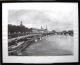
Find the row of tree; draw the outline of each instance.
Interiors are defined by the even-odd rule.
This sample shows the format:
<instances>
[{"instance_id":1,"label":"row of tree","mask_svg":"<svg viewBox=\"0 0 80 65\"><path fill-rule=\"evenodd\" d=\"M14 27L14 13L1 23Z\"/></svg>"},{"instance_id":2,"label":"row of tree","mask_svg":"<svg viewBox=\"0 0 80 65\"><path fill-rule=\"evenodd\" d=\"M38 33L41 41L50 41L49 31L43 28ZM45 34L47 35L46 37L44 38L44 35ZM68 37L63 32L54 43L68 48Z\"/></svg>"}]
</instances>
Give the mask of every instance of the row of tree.
<instances>
[{"instance_id":1,"label":"row of tree","mask_svg":"<svg viewBox=\"0 0 80 65\"><path fill-rule=\"evenodd\" d=\"M67 30L69 31L64 30L60 32L55 32L57 31L53 30L52 31L53 34L64 35L68 35L73 36L74 33L73 30Z\"/></svg>"},{"instance_id":2,"label":"row of tree","mask_svg":"<svg viewBox=\"0 0 80 65\"><path fill-rule=\"evenodd\" d=\"M8 24L8 33L16 33L21 32L19 33L28 32L32 32L31 28L28 28L24 26L19 26Z\"/></svg>"},{"instance_id":3,"label":"row of tree","mask_svg":"<svg viewBox=\"0 0 80 65\"><path fill-rule=\"evenodd\" d=\"M24 26L19 26L8 24L8 33L12 34L15 33L23 33L27 32L28 33L32 32L32 28L28 28ZM58 32L54 30L53 30L49 33L60 35L69 35L73 36L73 30L67 30L69 31L64 30L60 32Z\"/></svg>"}]
</instances>

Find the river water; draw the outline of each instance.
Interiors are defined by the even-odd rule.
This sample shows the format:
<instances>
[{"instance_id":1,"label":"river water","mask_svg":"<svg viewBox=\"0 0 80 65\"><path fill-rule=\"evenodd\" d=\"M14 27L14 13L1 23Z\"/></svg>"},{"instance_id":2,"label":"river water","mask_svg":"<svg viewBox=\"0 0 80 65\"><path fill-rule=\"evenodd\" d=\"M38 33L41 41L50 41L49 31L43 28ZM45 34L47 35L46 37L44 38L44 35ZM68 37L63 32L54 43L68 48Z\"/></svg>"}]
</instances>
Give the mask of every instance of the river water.
<instances>
[{"instance_id":1,"label":"river water","mask_svg":"<svg viewBox=\"0 0 80 65\"><path fill-rule=\"evenodd\" d=\"M43 38L42 39L42 40L37 41L34 43L33 43L28 47L23 50L21 54L23 55L21 56L53 56L66 55L72 55L73 53L73 46L74 48L73 44L74 46L74 41L73 37L69 36L59 35L53 35L51 36L47 36Z\"/></svg>"}]
</instances>

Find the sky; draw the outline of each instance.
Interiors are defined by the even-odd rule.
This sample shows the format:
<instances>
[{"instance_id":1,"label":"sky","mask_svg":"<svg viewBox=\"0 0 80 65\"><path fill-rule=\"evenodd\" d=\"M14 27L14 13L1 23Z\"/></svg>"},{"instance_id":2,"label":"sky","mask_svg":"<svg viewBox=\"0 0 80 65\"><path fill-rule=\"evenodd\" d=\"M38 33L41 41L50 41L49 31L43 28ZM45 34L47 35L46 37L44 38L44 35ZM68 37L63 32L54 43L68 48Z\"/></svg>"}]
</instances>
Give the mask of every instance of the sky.
<instances>
[{"instance_id":1,"label":"sky","mask_svg":"<svg viewBox=\"0 0 80 65\"><path fill-rule=\"evenodd\" d=\"M34 9L27 9L13 10L9 10L8 13L8 23L11 24L16 25L20 25L21 20L23 24L23 25L29 28L39 28L40 30L41 26L44 28L46 28L47 25L48 30L54 30L58 31L67 30L72 30L73 28L73 21L74 23L77 19L77 13L78 9L77 11L77 5L75 4L57 4L59 5L55 4L54 3L53 8L50 9L48 8L42 10L41 8L41 10L36 8Z\"/></svg>"}]
</instances>

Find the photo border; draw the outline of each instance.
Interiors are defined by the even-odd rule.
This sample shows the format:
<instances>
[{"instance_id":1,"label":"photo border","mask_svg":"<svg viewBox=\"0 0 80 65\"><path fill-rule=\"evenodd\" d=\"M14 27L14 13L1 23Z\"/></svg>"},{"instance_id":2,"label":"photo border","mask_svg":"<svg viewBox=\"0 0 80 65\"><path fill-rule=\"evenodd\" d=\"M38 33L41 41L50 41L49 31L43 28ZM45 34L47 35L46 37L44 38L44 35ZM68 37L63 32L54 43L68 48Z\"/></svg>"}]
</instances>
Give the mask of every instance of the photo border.
<instances>
[{"instance_id":1,"label":"photo border","mask_svg":"<svg viewBox=\"0 0 80 65\"><path fill-rule=\"evenodd\" d=\"M5 3L8 2L8 3L13 3L13 2L15 3L14 1L12 2L12 1L10 2L10 1L2 2L2 3ZM77 62L70 62L70 63L77 63ZM12 64L12 63L7 63L7 64ZM2 63L4 62L1 60ZM78 6L78 9L79 9L79 6ZM78 13L79 13L79 10L78 10ZM1 44L1 47L2 47L2 44ZM18 1L17 3L19 3ZM63 62L62 64L64 64ZM23 2L20 2L23 3ZM79 14L78 17L79 17ZM1 52L2 52L2 49ZM2 56L3 54L1 55ZM51 3L49 2L49 3ZM14 63L14 64L16 64ZM75 2L75 1L74 1ZM28 2L27 2L28 3ZM33 3L33 2L32 2ZM79 5L79 4L78 4ZM78 18L79 19L79 18ZM78 21L79 22L79 21ZM79 26L79 25L78 26ZM79 29L79 28L78 28ZM79 31L78 32L79 32ZM3 58L2 58L3 59ZM5 63L4 63L5 64ZM18 64L18 63L17 63Z\"/></svg>"}]
</instances>

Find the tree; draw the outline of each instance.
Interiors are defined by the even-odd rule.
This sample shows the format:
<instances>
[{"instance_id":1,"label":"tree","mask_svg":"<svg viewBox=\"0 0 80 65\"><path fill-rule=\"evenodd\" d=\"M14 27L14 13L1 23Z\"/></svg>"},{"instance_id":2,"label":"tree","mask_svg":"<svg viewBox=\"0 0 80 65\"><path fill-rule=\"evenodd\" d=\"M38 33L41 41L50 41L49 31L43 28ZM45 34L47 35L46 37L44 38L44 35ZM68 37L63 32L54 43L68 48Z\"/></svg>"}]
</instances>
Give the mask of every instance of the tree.
<instances>
[{"instance_id":1,"label":"tree","mask_svg":"<svg viewBox=\"0 0 80 65\"><path fill-rule=\"evenodd\" d=\"M70 36L73 36L73 30L69 30L68 33Z\"/></svg>"},{"instance_id":2,"label":"tree","mask_svg":"<svg viewBox=\"0 0 80 65\"><path fill-rule=\"evenodd\" d=\"M55 34L57 32L54 30L52 30L52 33Z\"/></svg>"},{"instance_id":3,"label":"tree","mask_svg":"<svg viewBox=\"0 0 80 65\"><path fill-rule=\"evenodd\" d=\"M24 26L19 26L8 24L8 34L9 32L12 33L17 32L15 33L22 32L20 33L26 32L24 33L28 32L32 32L32 28L30 28L30 29Z\"/></svg>"},{"instance_id":4,"label":"tree","mask_svg":"<svg viewBox=\"0 0 80 65\"><path fill-rule=\"evenodd\" d=\"M67 34L67 31L65 30L61 32L65 35Z\"/></svg>"}]
</instances>

